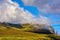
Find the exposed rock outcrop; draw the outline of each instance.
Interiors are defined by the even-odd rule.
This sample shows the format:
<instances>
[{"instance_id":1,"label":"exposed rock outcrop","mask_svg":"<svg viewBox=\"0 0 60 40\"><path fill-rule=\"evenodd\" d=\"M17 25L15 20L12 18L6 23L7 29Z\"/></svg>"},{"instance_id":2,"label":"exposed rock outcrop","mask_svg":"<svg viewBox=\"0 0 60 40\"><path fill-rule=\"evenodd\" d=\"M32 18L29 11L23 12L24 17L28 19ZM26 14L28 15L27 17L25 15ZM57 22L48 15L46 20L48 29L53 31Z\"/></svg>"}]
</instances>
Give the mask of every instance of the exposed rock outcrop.
<instances>
[{"instance_id":1,"label":"exposed rock outcrop","mask_svg":"<svg viewBox=\"0 0 60 40\"><path fill-rule=\"evenodd\" d=\"M45 24L41 25L37 24L36 25L32 25L30 26L32 30L30 31L37 33L48 34L54 34L55 33L53 27L52 26L44 25Z\"/></svg>"}]
</instances>

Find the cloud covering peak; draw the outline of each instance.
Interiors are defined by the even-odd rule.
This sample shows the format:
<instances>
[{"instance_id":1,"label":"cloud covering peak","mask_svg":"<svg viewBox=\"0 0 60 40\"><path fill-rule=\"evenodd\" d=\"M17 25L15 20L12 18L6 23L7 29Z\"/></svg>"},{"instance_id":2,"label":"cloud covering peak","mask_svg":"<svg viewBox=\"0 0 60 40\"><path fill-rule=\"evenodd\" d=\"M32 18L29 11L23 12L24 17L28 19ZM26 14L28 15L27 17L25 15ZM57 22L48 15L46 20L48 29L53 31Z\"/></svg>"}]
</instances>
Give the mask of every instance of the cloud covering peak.
<instances>
[{"instance_id":1,"label":"cloud covering peak","mask_svg":"<svg viewBox=\"0 0 60 40\"><path fill-rule=\"evenodd\" d=\"M28 23L32 23L45 24L49 25L50 22L46 20L48 20L46 17L42 16L38 18L37 18L31 13L27 10L24 10L24 8L22 8L18 5L20 4L15 3L10 0L0 0L0 22L13 23L19 24L17 23L23 24ZM32 1L32 3L33 3L33 2ZM38 21L37 22L37 20L38 20Z\"/></svg>"}]
</instances>

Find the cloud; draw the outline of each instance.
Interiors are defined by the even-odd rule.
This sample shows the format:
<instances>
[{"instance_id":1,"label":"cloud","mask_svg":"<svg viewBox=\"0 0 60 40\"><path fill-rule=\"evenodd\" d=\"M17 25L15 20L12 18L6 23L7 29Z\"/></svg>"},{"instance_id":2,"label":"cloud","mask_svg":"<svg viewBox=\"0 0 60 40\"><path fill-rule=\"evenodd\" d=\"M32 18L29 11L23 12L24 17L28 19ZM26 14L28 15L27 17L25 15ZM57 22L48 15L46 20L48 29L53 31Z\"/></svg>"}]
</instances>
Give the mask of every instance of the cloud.
<instances>
[{"instance_id":1,"label":"cloud","mask_svg":"<svg viewBox=\"0 0 60 40\"><path fill-rule=\"evenodd\" d=\"M39 9L37 10L48 13L60 13L60 0L37 0L39 1L35 0L22 0L26 6L27 5L35 6Z\"/></svg>"},{"instance_id":2,"label":"cloud","mask_svg":"<svg viewBox=\"0 0 60 40\"><path fill-rule=\"evenodd\" d=\"M38 24L40 24L51 25L51 22L47 17L40 15L40 17L36 19L35 23L36 22Z\"/></svg>"},{"instance_id":3,"label":"cloud","mask_svg":"<svg viewBox=\"0 0 60 40\"><path fill-rule=\"evenodd\" d=\"M41 16L37 18L33 18L31 24L40 24L51 25L51 22L47 17L40 15Z\"/></svg>"},{"instance_id":4,"label":"cloud","mask_svg":"<svg viewBox=\"0 0 60 40\"><path fill-rule=\"evenodd\" d=\"M47 18L43 16L39 16L41 17L37 18L31 13L27 10L24 10L24 8L21 8L18 4L13 2L10 0L0 0L0 22L7 22L5 23L9 22L7 23L13 23L18 24L18 23L22 24L31 23L35 24L33 23L38 24L44 24L48 25L49 23L48 18Z\"/></svg>"},{"instance_id":5,"label":"cloud","mask_svg":"<svg viewBox=\"0 0 60 40\"><path fill-rule=\"evenodd\" d=\"M4 22L17 23L26 23L31 21L29 20L33 18L33 16L30 12L26 10L25 12L24 9L20 7L19 6L18 4L13 2L10 0L0 0L0 22Z\"/></svg>"},{"instance_id":6,"label":"cloud","mask_svg":"<svg viewBox=\"0 0 60 40\"><path fill-rule=\"evenodd\" d=\"M30 5L34 4L34 0L21 0L23 1L25 5L27 5L32 6Z\"/></svg>"}]
</instances>

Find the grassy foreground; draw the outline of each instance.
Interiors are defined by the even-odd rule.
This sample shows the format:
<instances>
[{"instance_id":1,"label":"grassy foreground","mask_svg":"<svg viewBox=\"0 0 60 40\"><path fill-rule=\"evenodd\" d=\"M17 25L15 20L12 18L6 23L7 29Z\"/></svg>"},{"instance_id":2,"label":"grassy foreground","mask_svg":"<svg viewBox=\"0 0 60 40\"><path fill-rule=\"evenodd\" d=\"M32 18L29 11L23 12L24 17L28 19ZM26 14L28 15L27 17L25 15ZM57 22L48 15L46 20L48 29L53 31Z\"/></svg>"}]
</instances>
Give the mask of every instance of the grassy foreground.
<instances>
[{"instance_id":1,"label":"grassy foreground","mask_svg":"<svg viewBox=\"0 0 60 40\"><path fill-rule=\"evenodd\" d=\"M7 28L2 25L0 25L0 40L60 40L60 37L54 34L40 34L29 32L25 31L30 29L27 27L31 25L23 25L28 28L17 29L19 28L10 27L12 28Z\"/></svg>"}]
</instances>

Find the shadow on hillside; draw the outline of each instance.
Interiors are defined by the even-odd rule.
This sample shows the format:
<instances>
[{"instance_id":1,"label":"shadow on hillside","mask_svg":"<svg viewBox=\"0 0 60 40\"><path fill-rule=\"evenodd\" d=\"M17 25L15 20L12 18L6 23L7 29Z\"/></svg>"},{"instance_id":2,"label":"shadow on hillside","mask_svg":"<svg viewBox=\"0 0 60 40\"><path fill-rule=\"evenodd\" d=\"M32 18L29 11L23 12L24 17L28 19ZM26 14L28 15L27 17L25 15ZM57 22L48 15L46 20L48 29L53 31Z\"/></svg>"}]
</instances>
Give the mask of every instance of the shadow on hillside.
<instances>
[{"instance_id":1,"label":"shadow on hillside","mask_svg":"<svg viewBox=\"0 0 60 40\"><path fill-rule=\"evenodd\" d=\"M22 28L23 26L19 24L15 24L7 23L0 23L0 25L5 27L8 28L13 27L18 28Z\"/></svg>"},{"instance_id":2,"label":"shadow on hillside","mask_svg":"<svg viewBox=\"0 0 60 40\"><path fill-rule=\"evenodd\" d=\"M48 30L43 30L45 29L37 31L35 30L30 30L26 31L29 32L41 34L55 34L53 33L52 33Z\"/></svg>"},{"instance_id":3,"label":"shadow on hillside","mask_svg":"<svg viewBox=\"0 0 60 40\"><path fill-rule=\"evenodd\" d=\"M60 37L58 36L52 35L48 35L50 36L46 36L52 39L53 40L60 40Z\"/></svg>"}]
</instances>

